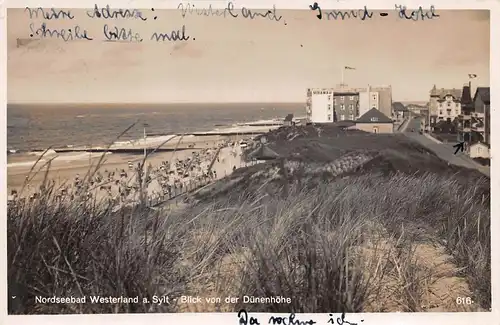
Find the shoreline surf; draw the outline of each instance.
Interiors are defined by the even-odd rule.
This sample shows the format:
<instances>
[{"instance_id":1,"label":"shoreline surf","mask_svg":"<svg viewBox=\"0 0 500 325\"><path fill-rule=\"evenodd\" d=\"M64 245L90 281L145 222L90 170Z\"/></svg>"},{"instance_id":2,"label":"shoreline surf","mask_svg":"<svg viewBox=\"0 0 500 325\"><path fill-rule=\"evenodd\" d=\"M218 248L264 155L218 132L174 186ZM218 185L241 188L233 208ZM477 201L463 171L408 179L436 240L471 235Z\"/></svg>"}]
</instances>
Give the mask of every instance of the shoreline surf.
<instances>
[{"instance_id":1,"label":"shoreline surf","mask_svg":"<svg viewBox=\"0 0 500 325\"><path fill-rule=\"evenodd\" d=\"M284 118L277 119L259 120L242 123L235 123L221 128L217 127L213 128L209 131L199 132L184 135L180 134L149 134L146 138L142 138L127 140L119 140L114 142L107 151L109 145L83 146L66 145L65 147L57 148L52 147L51 154L47 155L40 163L42 163L56 154L59 156L55 159L62 161L79 160L88 160L90 152L100 155L104 152L107 154L129 154L138 153L145 148L149 151L166 142L165 146L170 146L178 142L178 138L182 137L184 142L188 143L193 139L192 143L196 143L196 138L201 138L197 140L202 143L203 137L212 136L218 136L225 137L235 136L250 137L253 131L256 135L267 132L271 129L277 128L283 125ZM41 149L38 148L27 151L12 149L7 150L8 160L20 155L29 156L33 156L34 160L26 160L7 163L7 168L24 167L32 165L36 162L36 158L49 148ZM297 121L303 120L304 116L293 118ZM176 150L188 150L189 148L181 147ZM170 151L174 148L162 149L162 151ZM74 152L73 156L67 155Z\"/></svg>"}]
</instances>

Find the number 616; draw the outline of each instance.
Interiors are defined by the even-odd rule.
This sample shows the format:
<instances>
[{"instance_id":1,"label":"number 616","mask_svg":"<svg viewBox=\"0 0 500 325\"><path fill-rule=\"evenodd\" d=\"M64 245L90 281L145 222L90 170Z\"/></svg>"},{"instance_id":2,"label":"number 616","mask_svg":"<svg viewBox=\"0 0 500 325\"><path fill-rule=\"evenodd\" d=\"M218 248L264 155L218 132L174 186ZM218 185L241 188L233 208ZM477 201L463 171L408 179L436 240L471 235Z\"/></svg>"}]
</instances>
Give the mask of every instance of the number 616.
<instances>
[{"instance_id":1,"label":"number 616","mask_svg":"<svg viewBox=\"0 0 500 325\"><path fill-rule=\"evenodd\" d=\"M456 304L463 305L469 305L473 304L472 298L470 297L457 297L456 300Z\"/></svg>"}]
</instances>

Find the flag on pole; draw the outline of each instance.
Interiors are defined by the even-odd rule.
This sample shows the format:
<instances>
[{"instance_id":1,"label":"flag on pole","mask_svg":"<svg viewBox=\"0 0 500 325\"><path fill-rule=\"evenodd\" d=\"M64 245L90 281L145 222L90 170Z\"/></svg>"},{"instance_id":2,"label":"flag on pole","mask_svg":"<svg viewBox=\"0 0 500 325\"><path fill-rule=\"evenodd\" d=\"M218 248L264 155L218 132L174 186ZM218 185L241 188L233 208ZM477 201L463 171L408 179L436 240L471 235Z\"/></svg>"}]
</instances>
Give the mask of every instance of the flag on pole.
<instances>
[{"instance_id":1,"label":"flag on pole","mask_svg":"<svg viewBox=\"0 0 500 325\"><path fill-rule=\"evenodd\" d=\"M355 70L355 68L353 67L345 66L344 69L349 70Z\"/></svg>"},{"instance_id":2,"label":"flag on pole","mask_svg":"<svg viewBox=\"0 0 500 325\"><path fill-rule=\"evenodd\" d=\"M468 74L469 78L469 79L473 79L477 77L477 74Z\"/></svg>"}]
</instances>

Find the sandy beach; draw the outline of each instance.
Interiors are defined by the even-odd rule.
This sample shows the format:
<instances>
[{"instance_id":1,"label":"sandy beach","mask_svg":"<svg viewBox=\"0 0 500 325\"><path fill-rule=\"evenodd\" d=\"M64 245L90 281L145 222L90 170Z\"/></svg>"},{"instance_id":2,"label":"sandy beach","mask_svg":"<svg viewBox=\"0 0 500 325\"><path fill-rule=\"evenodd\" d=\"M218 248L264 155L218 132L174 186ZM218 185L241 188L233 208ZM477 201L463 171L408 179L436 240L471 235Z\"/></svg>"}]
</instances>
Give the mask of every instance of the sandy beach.
<instances>
[{"instance_id":1,"label":"sandy beach","mask_svg":"<svg viewBox=\"0 0 500 325\"><path fill-rule=\"evenodd\" d=\"M211 180L219 179L229 174L236 168L241 167L241 148L238 142L226 136L189 136L181 140L175 139L164 146L164 148L185 148L191 145L193 148L182 150L156 152L148 155L146 166L150 179L147 190L149 196L156 197L166 195L166 186L170 192L177 194ZM74 152L59 154L49 150L42 158L30 174L34 162L41 154L40 152L13 156L8 161L8 193L18 192L23 186L29 174L29 185L25 188L22 196L29 196L38 191L40 186L45 178L54 183L57 188L62 186L72 192L77 186L76 184L86 176L90 169L94 171L104 153ZM137 166L145 157L141 154L106 153L102 161L96 177L94 188L100 197L108 195L112 197L123 196L122 191L127 188L125 199L134 201L136 197L132 184L136 184ZM212 160L214 165L208 170ZM107 188L105 192L101 191L103 187ZM50 168L46 171L50 161Z\"/></svg>"}]
</instances>

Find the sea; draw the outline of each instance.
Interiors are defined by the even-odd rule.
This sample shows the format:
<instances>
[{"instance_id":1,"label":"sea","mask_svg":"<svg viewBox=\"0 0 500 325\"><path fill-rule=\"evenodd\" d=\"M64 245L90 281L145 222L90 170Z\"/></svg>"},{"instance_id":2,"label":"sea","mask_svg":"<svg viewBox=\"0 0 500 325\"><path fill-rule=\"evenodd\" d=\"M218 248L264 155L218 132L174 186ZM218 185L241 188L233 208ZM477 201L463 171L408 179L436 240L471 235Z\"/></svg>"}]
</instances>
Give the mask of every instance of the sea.
<instances>
[{"instance_id":1,"label":"sea","mask_svg":"<svg viewBox=\"0 0 500 325\"><path fill-rule=\"evenodd\" d=\"M87 146L105 146L115 142L116 138L130 126L136 123L127 133L120 137L119 141L127 141L143 138L144 127L148 137L190 132L210 131L230 127L238 123L244 123L262 120L271 120L277 118L284 118L288 113L298 117L305 115L304 103L264 103L218 104L211 103L207 104L85 104L29 105L7 104L7 154L19 154L34 151L44 150L50 147L57 148Z\"/></svg>"}]
</instances>

